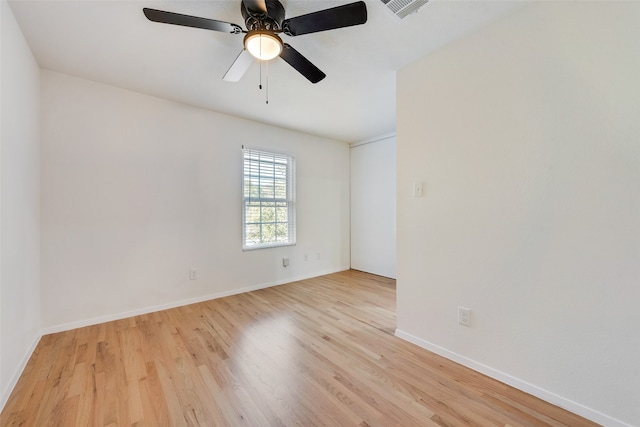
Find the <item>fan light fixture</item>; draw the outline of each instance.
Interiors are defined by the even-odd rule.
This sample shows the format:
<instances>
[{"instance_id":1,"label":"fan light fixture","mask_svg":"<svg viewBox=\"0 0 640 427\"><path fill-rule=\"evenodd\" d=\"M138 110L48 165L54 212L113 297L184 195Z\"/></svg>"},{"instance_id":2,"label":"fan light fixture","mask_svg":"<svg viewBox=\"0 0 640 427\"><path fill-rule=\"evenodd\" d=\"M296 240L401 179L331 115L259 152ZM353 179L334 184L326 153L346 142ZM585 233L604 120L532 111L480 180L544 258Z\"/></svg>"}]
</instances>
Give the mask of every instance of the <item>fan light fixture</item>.
<instances>
[{"instance_id":1,"label":"fan light fixture","mask_svg":"<svg viewBox=\"0 0 640 427\"><path fill-rule=\"evenodd\" d=\"M270 60L280 55L283 49L283 44L281 39L276 35L268 32L260 31L252 31L245 36L244 41L245 49L249 51L254 57L260 60Z\"/></svg>"}]
</instances>

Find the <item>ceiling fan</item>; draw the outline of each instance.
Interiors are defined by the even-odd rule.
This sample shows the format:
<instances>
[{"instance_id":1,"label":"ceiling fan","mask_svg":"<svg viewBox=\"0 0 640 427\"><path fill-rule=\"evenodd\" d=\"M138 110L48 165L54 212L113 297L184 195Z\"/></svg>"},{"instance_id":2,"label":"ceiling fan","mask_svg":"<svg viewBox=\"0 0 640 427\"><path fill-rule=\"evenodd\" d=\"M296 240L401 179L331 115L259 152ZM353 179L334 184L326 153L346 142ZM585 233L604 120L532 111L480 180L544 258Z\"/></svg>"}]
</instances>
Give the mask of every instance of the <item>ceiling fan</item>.
<instances>
[{"instance_id":1,"label":"ceiling fan","mask_svg":"<svg viewBox=\"0 0 640 427\"><path fill-rule=\"evenodd\" d=\"M285 19L285 9L279 0L241 0L241 13L245 21L246 31L236 24L216 20L147 8L142 8L147 19L156 22L198 28L234 34L244 34L244 47L224 76L223 80L233 82L239 81L255 58L266 61L273 59L278 56L307 78L311 83L316 83L327 77L323 72L290 45L283 42L279 35L283 33L288 36L295 36L363 24L367 21L367 10L364 2L360 1L291 18Z\"/></svg>"}]
</instances>

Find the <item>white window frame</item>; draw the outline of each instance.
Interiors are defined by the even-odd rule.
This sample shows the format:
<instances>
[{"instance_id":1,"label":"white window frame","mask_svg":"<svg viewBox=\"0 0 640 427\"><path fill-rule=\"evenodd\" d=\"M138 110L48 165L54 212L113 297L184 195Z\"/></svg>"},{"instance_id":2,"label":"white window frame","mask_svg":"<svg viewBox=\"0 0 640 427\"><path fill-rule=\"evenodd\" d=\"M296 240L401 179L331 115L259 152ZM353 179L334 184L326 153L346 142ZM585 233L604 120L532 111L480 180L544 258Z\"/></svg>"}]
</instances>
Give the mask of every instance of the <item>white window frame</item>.
<instances>
[{"instance_id":1,"label":"white window frame","mask_svg":"<svg viewBox=\"0 0 640 427\"><path fill-rule=\"evenodd\" d=\"M295 245L296 241L295 200L295 159L292 155L259 149L255 149L243 147L242 154L242 242L243 250L250 250Z\"/></svg>"}]
</instances>

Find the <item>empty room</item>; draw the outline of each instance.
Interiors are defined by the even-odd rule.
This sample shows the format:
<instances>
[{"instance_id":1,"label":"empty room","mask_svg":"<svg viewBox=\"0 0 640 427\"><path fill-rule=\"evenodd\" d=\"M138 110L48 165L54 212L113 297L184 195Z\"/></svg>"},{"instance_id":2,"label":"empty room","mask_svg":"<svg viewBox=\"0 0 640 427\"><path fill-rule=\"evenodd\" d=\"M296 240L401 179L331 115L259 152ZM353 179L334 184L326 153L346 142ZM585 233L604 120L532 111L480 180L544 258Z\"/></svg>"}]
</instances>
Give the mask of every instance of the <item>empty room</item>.
<instances>
[{"instance_id":1,"label":"empty room","mask_svg":"<svg viewBox=\"0 0 640 427\"><path fill-rule=\"evenodd\" d=\"M640 1L335 0L0 0L0 426L612 426L640 426L640 334L636 328L640 298Z\"/></svg>"}]
</instances>

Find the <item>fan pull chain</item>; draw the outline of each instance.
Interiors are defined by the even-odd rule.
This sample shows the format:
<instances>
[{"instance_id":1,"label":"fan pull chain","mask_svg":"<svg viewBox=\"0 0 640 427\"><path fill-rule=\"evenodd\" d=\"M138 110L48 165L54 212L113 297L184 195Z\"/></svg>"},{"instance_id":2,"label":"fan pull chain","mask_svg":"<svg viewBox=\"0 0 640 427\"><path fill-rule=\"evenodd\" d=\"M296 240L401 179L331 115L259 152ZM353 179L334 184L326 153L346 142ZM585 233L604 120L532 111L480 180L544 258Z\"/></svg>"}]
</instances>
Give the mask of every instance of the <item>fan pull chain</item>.
<instances>
[{"instance_id":1,"label":"fan pull chain","mask_svg":"<svg viewBox=\"0 0 640 427\"><path fill-rule=\"evenodd\" d=\"M259 61L260 65L260 77L259 88L261 91L262 87L262 60ZM260 35L259 40L259 48L260 56L262 56L262 38Z\"/></svg>"},{"instance_id":2,"label":"fan pull chain","mask_svg":"<svg viewBox=\"0 0 640 427\"><path fill-rule=\"evenodd\" d=\"M268 72L269 68L268 66L268 62L267 60L265 67L266 75L265 80L266 78L266 104L269 104L269 83Z\"/></svg>"}]
</instances>

